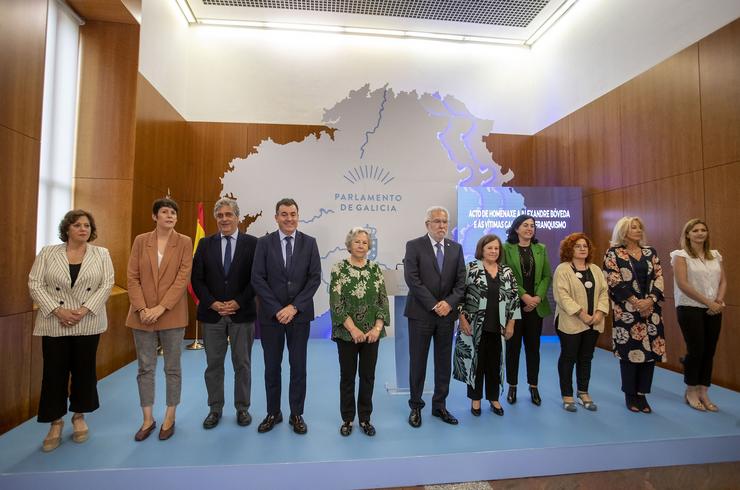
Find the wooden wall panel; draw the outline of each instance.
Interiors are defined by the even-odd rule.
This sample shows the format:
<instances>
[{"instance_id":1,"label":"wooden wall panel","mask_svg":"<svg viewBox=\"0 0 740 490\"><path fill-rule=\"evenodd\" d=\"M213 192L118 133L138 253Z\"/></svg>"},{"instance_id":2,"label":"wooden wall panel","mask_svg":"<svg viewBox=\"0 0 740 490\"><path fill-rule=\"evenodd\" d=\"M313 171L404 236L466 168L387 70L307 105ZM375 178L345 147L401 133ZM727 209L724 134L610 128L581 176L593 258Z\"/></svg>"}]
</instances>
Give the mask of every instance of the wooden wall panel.
<instances>
[{"instance_id":1,"label":"wooden wall panel","mask_svg":"<svg viewBox=\"0 0 740 490\"><path fill-rule=\"evenodd\" d=\"M2 5L3 9L0 18L0 72L0 125L14 130L36 140L40 140L44 76L47 0L5 0Z\"/></svg>"},{"instance_id":2,"label":"wooden wall panel","mask_svg":"<svg viewBox=\"0 0 740 490\"><path fill-rule=\"evenodd\" d=\"M722 328L715 356L715 360L713 372L713 382L740 392L740 381L737 374L740 373L740 356L737 355L740 350L740 337L737 333L737 326L740 325L740 307L736 306L727 306L723 313L723 317ZM727 409L730 407L721 407L721 409Z\"/></svg>"},{"instance_id":3,"label":"wooden wall panel","mask_svg":"<svg viewBox=\"0 0 740 490\"><path fill-rule=\"evenodd\" d=\"M704 166L708 167L725 163L740 161L740 18L727 26L701 40L699 44L699 60L701 84L702 125Z\"/></svg>"},{"instance_id":4,"label":"wooden wall panel","mask_svg":"<svg viewBox=\"0 0 740 490\"><path fill-rule=\"evenodd\" d=\"M678 248L678 238L685 223L703 208L704 198L703 171L699 171L628 187L623 190L625 215L638 216L645 222L648 243L657 249L662 265L665 279L665 295L673 297L673 273L670 263L670 252Z\"/></svg>"},{"instance_id":5,"label":"wooden wall panel","mask_svg":"<svg viewBox=\"0 0 740 490\"><path fill-rule=\"evenodd\" d=\"M2 358L3 374L0 379L0 434L5 432L29 416L29 390L30 378L32 315L31 311L18 314L0 317L0 358Z\"/></svg>"},{"instance_id":6,"label":"wooden wall panel","mask_svg":"<svg viewBox=\"0 0 740 490\"><path fill-rule=\"evenodd\" d=\"M571 185L581 186L583 190L583 195L587 196L594 193L622 187L621 152L619 118L619 97L617 92L610 92L572 114L573 156L573 171Z\"/></svg>"},{"instance_id":7,"label":"wooden wall panel","mask_svg":"<svg viewBox=\"0 0 740 490\"><path fill-rule=\"evenodd\" d=\"M126 285L126 269L131 246L131 212L130 205L133 197L132 180L82 178L75 178L75 207L90 210L96 221L98 238L94 244L105 247L109 250L115 271L115 285Z\"/></svg>"},{"instance_id":8,"label":"wooden wall panel","mask_svg":"<svg viewBox=\"0 0 740 490\"><path fill-rule=\"evenodd\" d=\"M534 181L533 163L533 137L529 135L496 134L492 133L483 138L487 149L492 155L494 161L501 166L501 171L505 174L510 168L514 174L514 178L505 184L508 186L532 186Z\"/></svg>"},{"instance_id":9,"label":"wooden wall panel","mask_svg":"<svg viewBox=\"0 0 740 490\"><path fill-rule=\"evenodd\" d=\"M727 304L740 307L740 260L734 248L740 243L740 232L738 226L740 222L740 203L738 199L738 193L740 178L740 161L731 164L709 168L704 172L705 178L705 183L706 220L711 232L712 247L720 251L725 259L724 265L728 283L728 289L725 301ZM738 376L740 385L740 373Z\"/></svg>"},{"instance_id":10,"label":"wooden wall panel","mask_svg":"<svg viewBox=\"0 0 740 490\"><path fill-rule=\"evenodd\" d=\"M69 6L81 17L87 21L103 21L110 23L137 24L137 22L121 0L66 0Z\"/></svg>"},{"instance_id":11,"label":"wooden wall panel","mask_svg":"<svg viewBox=\"0 0 740 490\"><path fill-rule=\"evenodd\" d=\"M541 186L571 185L573 173L573 154L571 116L566 117L546 128L534 135L533 145L534 149L534 184Z\"/></svg>"},{"instance_id":12,"label":"wooden wall panel","mask_svg":"<svg viewBox=\"0 0 740 490\"><path fill-rule=\"evenodd\" d=\"M624 216L624 200L622 188L617 190L595 194L588 196L584 196L583 201L584 232L589 236L594 244L595 252L594 256L596 263L601 263L604 254L609 247L610 240L614 225L618 219Z\"/></svg>"},{"instance_id":13,"label":"wooden wall panel","mask_svg":"<svg viewBox=\"0 0 740 490\"><path fill-rule=\"evenodd\" d=\"M136 359L132 330L125 326L125 321L129 308L128 296L125 290L115 287L107 304L107 313L109 321L108 330L101 337L97 358L97 370L98 380Z\"/></svg>"},{"instance_id":14,"label":"wooden wall panel","mask_svg":"<svg viewBox=\"0 0 740 490\"><path fill-rule=\"evenodd\" d=\"M31 311L32 306L27 287L28 274L35 258L36 224L39 169L39 142L15 131L0 126L0 162L4 162L2 171L3 191L0 200L3 211L0 215L0 226L6 235L6 239L0 259L0 279L5 290L0 297L0 316Z\"/></svg>"},{"instance_id":15,"label":"wooden wall panel","mask_svg":"<svg viewBox=\"0 0 740 490\"><path fill-rule=\"evenodd\" d=\"M620 100L620 126L623 181L625 186L702 169L701 126L699 91L698 46L693 45L631 80L618 88Z\"/></svg>"},{"instance_id":16,"label":"wooden wall panel","mask_svg":"<svg viewBox=\"0 0 740 490\"><path fill-rule=\"evenodd\" d=\"M139 26L133 25L91 21L81 27L80 100L78 118L77 157L75 172L76 177L119 179L132 179L135 130L136 86L138 59Z\"/></svg>"}]
</instances>

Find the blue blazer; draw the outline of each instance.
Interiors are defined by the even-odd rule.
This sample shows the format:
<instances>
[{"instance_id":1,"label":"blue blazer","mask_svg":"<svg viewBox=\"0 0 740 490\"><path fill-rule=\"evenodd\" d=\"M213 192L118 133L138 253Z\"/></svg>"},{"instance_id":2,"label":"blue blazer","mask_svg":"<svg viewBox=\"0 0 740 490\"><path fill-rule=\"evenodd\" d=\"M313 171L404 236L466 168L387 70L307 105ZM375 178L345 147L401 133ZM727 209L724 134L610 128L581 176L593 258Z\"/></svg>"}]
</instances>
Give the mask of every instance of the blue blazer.
<instances>
[{"instance_id":1,"label":"blue blazer","mask_svg":"<svg viewBox=\"0 0 740 490\"><path fill-rule=\"evenodd\" d=\"M258 298L258 316L260 323L278 323L275 314L289 303L296 307L298 312L292 321L296 323L308 323L314 319L314 310L313 297L321 282L321 268L319 252L315 238L296 230L296 238L293 251L291 269L287 271L283 259L279 233L275 231L258 239L251 278L253 287Z\"/></svg>"},{"instance_id":2,"label":"blue blazer","mask_svg":"<svg viewBox=\"0 0 740 490\"><path fill-rule=\"evenodd\" d=\"M199 321L210 323L217 323L221 317L218 313L209 307L216 301L227 301L234 300L241 306L232 317L232 322L239 323L254 321L256 316L255 299L255 294L250 281L257 241L257 237L239 232L237 238L232 263L230 267L228 276L225 275L222 260L221 243L222 239L220 233L202 238L199 242L193 260L191 282L196 295L199 299L197 317Z\"/></svg>"},{"instance_id":3,"label":"blue blazer","mask_svg":"<svg viewBox=\"0 0 740 490\"><path fill-rule=\"evenodd\" d=\"M404 277L409 289L404 315L412 319L428 321L433 321L439 318L432 310L439 300L444 300L452 307L452 311L446 316L453 322L458 316L457 305L462 300L465 290L465 279L466 273L462 248L460 244L444 238L444 254L443 271L439 270L434 249L427 234L407 242L404 260Z\"/></svg>"}]
</instances>

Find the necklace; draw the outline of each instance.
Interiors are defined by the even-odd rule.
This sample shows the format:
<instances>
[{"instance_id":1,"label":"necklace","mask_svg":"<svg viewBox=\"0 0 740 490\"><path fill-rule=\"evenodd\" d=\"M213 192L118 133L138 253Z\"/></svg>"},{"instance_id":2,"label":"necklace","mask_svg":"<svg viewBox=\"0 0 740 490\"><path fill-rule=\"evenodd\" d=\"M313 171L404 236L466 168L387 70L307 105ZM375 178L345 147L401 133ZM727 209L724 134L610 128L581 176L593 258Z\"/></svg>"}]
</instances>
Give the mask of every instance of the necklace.
<instances>
[{"instance_id":1,"label":"necklace","mask_svg":"<svg viewBox=\"0 0 740 490\"><path fill-rule=\"evenodd\" d=\"M576 268L575 264L571 263L571 267L574 272L576 276L583 284L586 289L590 289L594 287L593 276L589 267L587 267L584 271L580 271Z\"/></svg>"}]
</instances>

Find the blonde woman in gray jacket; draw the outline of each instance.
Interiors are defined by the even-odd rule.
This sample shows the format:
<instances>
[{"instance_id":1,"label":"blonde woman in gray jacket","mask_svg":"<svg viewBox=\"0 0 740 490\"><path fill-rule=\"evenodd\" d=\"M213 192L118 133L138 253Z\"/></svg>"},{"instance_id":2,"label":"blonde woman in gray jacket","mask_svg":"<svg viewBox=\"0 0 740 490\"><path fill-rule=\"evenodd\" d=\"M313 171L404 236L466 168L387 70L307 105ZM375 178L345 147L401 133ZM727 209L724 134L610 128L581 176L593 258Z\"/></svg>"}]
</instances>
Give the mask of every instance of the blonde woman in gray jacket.
<instances>
[{"instance_id":1,"label":"blonde woman in gray jacket","mask_svg":"<svg viewBox=\"0 0 740 490\"><path fill-rule=\"evenodd\" d=\"M62 418L69 410L73 412L73 442L84 443L90 435L83 415L99 408L96 372L96 355L100 334L107 329L106 304L114 282L113 266L107 249L90 244L96 237L96 227L92 214L83 210L73 210L66 213L59 226L59 238L65 243L44 247L36 258L29 276L29 288L31 296L38 307L33 335L42 337L43 374L37 421L52 424L41 448L46 453L60 446L64 422Z\"/></svg>"},{"instance_id":2,"label":"blonde woman in gray jacket","mask_svg":"<svg viewBox=\"0 0 740 490\"><path fill-rule=\"evenodd\" d=\"M597 407L588 392L593 354L599 334L604 331L604 320L609 310L608 286L600 268L592 263L593 245L589 238L583 233L572 233L562 241L560 247L561 264L556 268L553 279L553 293L556 303L555 322L561 345L561 352L558 362L558 368L563 407L568 412L577 412L576 401L573 396L573 370L575 365L578 392L577 400L586 410L596 411Z\"/></svg>"}]
</instances>

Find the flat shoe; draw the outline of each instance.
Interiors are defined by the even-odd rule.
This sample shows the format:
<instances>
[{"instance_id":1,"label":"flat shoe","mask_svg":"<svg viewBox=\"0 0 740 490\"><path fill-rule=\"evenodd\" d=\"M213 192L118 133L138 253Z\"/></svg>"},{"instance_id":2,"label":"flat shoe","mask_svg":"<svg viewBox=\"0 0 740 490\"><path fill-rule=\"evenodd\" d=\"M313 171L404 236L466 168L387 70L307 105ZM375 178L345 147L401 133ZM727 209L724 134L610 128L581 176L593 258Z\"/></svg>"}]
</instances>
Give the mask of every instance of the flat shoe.
<instances>
[{"instance_id":1,"label":"flat shoe","mask_svg":"<svg viewBox=\"0 0 740 490\"><path fill-rule=\"evenodd\" d=\"M281 411L276 414L268 414L258 427L258 433L265 433L272 430L276 424L283 422L283 417Z\"/></svg>"},{"instance_id":2,"label":"flat shoe","mask_svg":"<svg viewBox=\"0 0 740 490\"><path fill-rule=\"evenodd\" d=\"M173 436L175 432L175 423L174 420L172 424L168 429L164 429L164 426L161 427L160 430L158 438L162 441L167 440Z\"/></svg>"},{"instance_id":3,"label":"flat shoe","mask_svg":"<svg viewBox=\"0 0 740 490\"><path fill-rule=\"evenodd\" d=\"M134 440L140 442L148 438L154 430L156 426L156 421L153 421L149 427L143 429L139 429L135 435Z\"/></svg>"},{"instance_id":4,"label":"flat shoe","mask_svg":"<svg viewBox=\"0 0 740 490\"><path fill-rule=\"evenodd\" d=\"M376 431L373 425L368 421L361 421L359 425L365 434L370 437L375 436L376 432Z\"/></svg>"},{"instance_id":5,"label":"flat shoe","mask_svg":"<svg viewBox=\"0 0 740 490\"><path fill-rule=\"evenodd\" d=\"M581 395L578 395L577 399L577 403L583 406L586 410L591 411L596 411L598 410L598 406L591 400L586 401L581 398Z\"/></svg>"},{"instance_id":6,"label":"flat shoe","mask_svg":"<svg viewBox=\"0 0 740 490\"><path fill-rule=\"evenodd\" d=\"M563 409L568 412L577 412L577 407L575 402L569 402L563 401Z\"/></svg>"},{"instance_id":7,"label":"flat shoe","mask_svg":"<svg viewBox=\"0 0 740 490\"><path fill-rule=\"evenodd\" d=\"M711 412L718 412L719 410L718 406L711 402L706 402L708 403L703 403L703 404L706 409L707 410Z\"/></svg>"},{"instance_id":8,"label":"flat shoe","mask_svg":"<svg viewBox=\"0 0 740 490\"><path fill-rule=\"evenodd\" d=\"M351 421L345 421L340 427L340 434L345 437L350 435L352 432L353 427Z\"/></svg>"}]
</instances>

